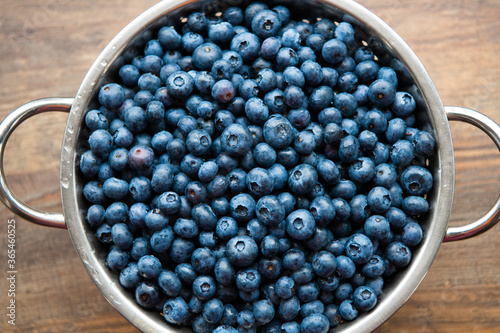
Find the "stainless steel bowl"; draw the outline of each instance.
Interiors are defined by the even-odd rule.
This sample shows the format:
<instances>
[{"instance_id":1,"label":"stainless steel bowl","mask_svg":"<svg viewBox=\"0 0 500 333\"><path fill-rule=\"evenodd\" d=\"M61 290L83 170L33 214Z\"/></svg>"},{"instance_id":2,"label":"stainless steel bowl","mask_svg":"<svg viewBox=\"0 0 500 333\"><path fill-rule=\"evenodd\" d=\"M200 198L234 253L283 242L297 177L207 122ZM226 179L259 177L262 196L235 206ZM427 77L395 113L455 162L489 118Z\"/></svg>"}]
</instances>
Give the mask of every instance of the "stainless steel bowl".
<instances>
[{"instance_id":1,"label":"stainless steel bowl","mask_svg":"<svg viewBox=\"0 0 500 333\"><path fill-rule=\"evenodd\" d=\"M106 253L85 221L86 203L83 197L77 162L83 150L82 139L87 135L81 125L84 121L85 113L97 104L97 94L101 86L115 79L114 74L119 67L134 56L135 51L143 47L149 36L163 25L179 25L182 17L194 10L212 13L223 11L227 7L245 4L245 0L196 1L192 0L171 0L160 2L139 16L121 31L102 52L89 70L74 98L49 98L30 102L12 112L0 125L0 199L15 213L32 222L48 226L68 228L75 247L88 272L106 299L127 319L139 329L145 332L174 332L182 330L168 325L158 313L145 311L136 304L132 295L120 286L116 275L105 266ZM422 225L425 235L423 242L415 252L410 265L387 284L376 308L351 322L345 323L334 329L335 332L361 332L374 330L398 310L414 292L428 271L442 242L464 239L477 235L493 226L500 218L500 198L484 217L463 227L447 228L452 205L454 186L454 157L450 128L448 120L458 120L470 123L487 133L500 149L500 127L490 119L478 112L458 107L444 107L434 85L422 64L406 43L385 23L364 7L350 0L307 0L296 2L281 0L272 3L288 3L293 15L307 17L324 17L339 21L348 21L357 29L356 38L373 48L379 60L386 65L396 60L405 66L410 78L403 88L412 93L417 102L417 122L436 137L437 151L428 163L435 180L433 191L428 195L431 209ZM6 144L10 135L20 123L32 116L46 111L58 111L69 112L63 142L60 171L63 214L42 212L29 207L15 196L8 186L3 168L3 157Z\"/></svg>"}]
</instances>

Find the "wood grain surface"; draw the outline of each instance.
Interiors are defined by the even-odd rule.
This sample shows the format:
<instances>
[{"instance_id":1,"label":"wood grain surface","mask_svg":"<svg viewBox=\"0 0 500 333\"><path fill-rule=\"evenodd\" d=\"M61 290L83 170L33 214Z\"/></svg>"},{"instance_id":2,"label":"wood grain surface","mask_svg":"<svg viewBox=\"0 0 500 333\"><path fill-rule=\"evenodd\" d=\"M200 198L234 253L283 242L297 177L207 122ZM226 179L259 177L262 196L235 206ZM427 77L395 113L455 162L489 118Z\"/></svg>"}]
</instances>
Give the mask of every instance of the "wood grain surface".
<instances>
[{"instance_id":1,"label":"wood grain surface","mask_svg":"<svg viewBox=\"0 0 500 333\"><path fill-rule=\"evenodd\" d=\"M152 0L135 1L131 0L84 0L78 1L56 0L2 0L0 15L0 120L19 106L33 99L56 96L73 97L89 67L108 42L130 21L156 2ZM66 231L35 226L12 213L0 204L0 332L134 332L138 331L106 302L86 272ZM361 0L360 2L391 25L407 42L424 64L435 84L445 105L457 105L476 109L500 123L500 0ZM408 302L376 332L500 332L500 225L488 232L473 239L442 245L426 278ZM52 113L30 119L15 131L6 150L4 167L11 187L19 197L38 209L62 212L59 188L59 158L66 115ZM500 154L488 137L472 126L461 123L451 123L456 161L456 188L450 225L459 225L478 219L492 206L500 192ZM7 248L7 223L8 219L16 219L16 327L7 324L8 282L6 278Z\"/></svg>"}]
</instances>

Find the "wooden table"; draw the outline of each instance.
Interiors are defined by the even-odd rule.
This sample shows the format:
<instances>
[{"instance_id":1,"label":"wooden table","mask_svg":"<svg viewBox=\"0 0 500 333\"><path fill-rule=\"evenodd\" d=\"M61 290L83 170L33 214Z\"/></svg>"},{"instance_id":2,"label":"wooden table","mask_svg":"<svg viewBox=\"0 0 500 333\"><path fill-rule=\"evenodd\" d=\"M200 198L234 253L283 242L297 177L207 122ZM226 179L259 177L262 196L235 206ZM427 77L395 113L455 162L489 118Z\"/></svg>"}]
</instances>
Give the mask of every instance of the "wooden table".
<instances>
[{"instance_id":1,"label":"wooden table","mask_svg":"<svg viewBox=\"0 0 500 333\"><path fill-rule=\"evenodd\" d=\"M33 99L53 96L74 97L86 72L102 49L131 20L156 1L150 0L137 1L127 0L108 1L100 0L64 1L3 0L0 13L0 120L17 107ZM86 272L74 249L67 231L40 227L29 223L0 205L0 277L0 332L137 332L134 328L105 301ZM390 24L412 47L432 77L445 105L456 105L475 108L500 123L500 2L496 0L473 1L461 0L361 0L363 4ZM413 296L378 332L499 332L500 323L500 226L472 240L446 244L442 246L426 278ZM33 206L46 211L61 211L59 184L59 162L62 137L66 115L53 113L27 120L13 135L6 151L5 169L10 184L18 196ZM452 123L456 162L456 189L450 225L460 225L479 218L491 207L500 191L500 154L486 135L469 125ZM7 246L7 222L10 218L16 220L16 327L8 326L6 315L8 283L6 278Z\"/></svg>"}]
</instances>

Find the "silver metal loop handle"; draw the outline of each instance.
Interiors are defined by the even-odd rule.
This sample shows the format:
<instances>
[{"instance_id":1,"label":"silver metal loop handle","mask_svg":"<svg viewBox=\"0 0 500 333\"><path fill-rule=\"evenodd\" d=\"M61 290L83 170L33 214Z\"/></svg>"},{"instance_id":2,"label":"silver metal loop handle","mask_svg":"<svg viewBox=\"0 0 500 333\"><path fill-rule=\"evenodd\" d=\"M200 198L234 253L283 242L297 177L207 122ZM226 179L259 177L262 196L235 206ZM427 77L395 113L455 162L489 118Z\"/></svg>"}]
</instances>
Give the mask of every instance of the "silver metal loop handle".
<instances>
[{"instance_id":1,"label":"silver metal loop handle","mask_svg":"<svg viewBox=\"0 0 500 333\"><path fill-rule=\"evenodd\" d=\"M73 98L47 98L43 99L37 100L28 103L18 108L8 115L0 124L0 198L7 207L13 212L31 222L46 226L62 228L66 228L64 215L60 213L48 213L30 207L15 196L9 187L6 180L4 169L4 153L7 142L10 136L17 127L23 122L32 116L46 112L53 111L69 112L74 100Z\"/></svg>"},{"instance_id":2,"label":"silver metal loop handle","mask_svg":"<svg viewBox=\"0 0 500 333\"><path fill-rule=\"evenodd\" d=\"M500 126L490 118L479 112L463 107L449 106L445 106L445 110L448 118L451 121L462 121L471 124L483 131L490 137L498 148L500 151ZM499 196L493 207L482 217L478 220L464 226L456 227L449 227L443 241L447 242L465 239L476 236L488 230L496 224L500 218L500 196Z\"/></svg>"}]
</instances>

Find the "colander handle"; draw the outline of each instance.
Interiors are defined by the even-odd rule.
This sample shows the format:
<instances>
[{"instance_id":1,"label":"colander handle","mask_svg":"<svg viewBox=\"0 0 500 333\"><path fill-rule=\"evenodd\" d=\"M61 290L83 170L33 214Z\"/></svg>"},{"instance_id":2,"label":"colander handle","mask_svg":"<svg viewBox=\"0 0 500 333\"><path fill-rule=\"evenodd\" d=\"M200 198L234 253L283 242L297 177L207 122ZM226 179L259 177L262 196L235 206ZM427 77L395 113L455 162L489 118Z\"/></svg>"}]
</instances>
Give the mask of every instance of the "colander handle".
<instances>
[{"instance_id":1,"label":"colander handle","mask_svg":"<svg viewBox=\"0 0 500 333\"><path fill-rule=\"evenodd\" d=\"M36 100L28 103L18 108L9 114L0 124L0 198L7 207L13 212L31 222L46 226L62 228L66 228L65 220L63 214L59 213L48 213L30 207L15 196L9 187L6 180L4 169L4 154L6 145L9 138L13 132L22 122L35 115L51 111L56 111L69 112L73 102L73 98L46 98L44 99Z\"/></svg>"},{"instance_id":2,"label":"colander handle","mask_svg":"<svg viewBox=\"0 0 500 333\"><path fill-rule=\"evenodd\" d=\"M449 106L445 106L445 110L448 118L451 121L462 121L475 126L487 134L493 141L500 151L500 126L490 118L479 112L463 107ZM493 207L482 217L476 221L460 227L449 227L443 241L446 242L455 241L470 238L478 235L488 230L496 224L500 218L500 195Z\"/></svg>"}]
</instances>

